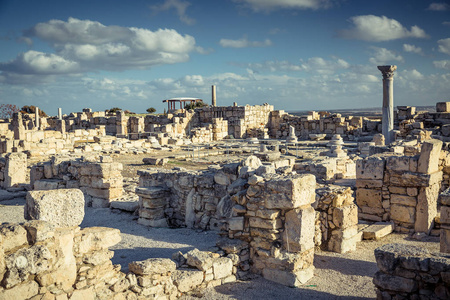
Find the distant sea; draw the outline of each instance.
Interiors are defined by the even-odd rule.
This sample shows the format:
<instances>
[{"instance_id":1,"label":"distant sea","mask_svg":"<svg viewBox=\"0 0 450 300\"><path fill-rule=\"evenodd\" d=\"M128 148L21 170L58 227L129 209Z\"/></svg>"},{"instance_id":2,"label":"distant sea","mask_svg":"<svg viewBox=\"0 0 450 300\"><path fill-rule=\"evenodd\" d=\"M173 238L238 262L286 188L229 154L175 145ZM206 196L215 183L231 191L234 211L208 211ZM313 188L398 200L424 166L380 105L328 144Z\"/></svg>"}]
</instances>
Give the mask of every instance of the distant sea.
<instances>
[{"instance_id":1,"label":"distant sea","mask_svg":"<svg viewBox=\"0 0 450 300\"><path fill-rule=\"evenodd\" d=\"M362 116L366 117L373 116L381 116L382 112L380 107L376 107L378 108L368 108L350 109L346 109L324 110L316 110L317 112L322 111L326 111L335 114L339 113L343 116ZM435 106L416 106L416 112L420 111L424 111L435 112ZM310 110L306 111L286 111L290 114L295 115L307 115ZM394 110L398 109L395 105Z\"/></svg>"}]
</instances>

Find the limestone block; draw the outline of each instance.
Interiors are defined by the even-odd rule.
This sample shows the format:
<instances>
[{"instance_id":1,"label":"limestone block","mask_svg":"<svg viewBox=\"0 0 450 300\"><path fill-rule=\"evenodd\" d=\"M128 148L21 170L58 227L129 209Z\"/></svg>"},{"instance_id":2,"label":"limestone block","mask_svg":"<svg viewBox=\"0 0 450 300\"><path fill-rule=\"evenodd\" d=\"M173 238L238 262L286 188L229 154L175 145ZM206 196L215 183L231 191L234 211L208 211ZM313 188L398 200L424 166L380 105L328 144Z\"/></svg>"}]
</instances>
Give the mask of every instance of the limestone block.
<instances>
[{"instance_id":1,"label":"limestone block","mask_svg":"<svg viewBox=\"0 0 450 300\"><path fill-rule=\"evenodd\" d=\"M438 199L440 184L434 184L429 187L421 188L417 197L416 217L415 228L415 232L424 232L428 234L431 230L433 226L435 218L437 214L437 199Z\"/></svg>"},{"instance_id":2,"label":"limestone block","mask_svg":"<svg viewBox=\"0 0 450 300\"><path fill-rule=\"evenodd\" d=\"M140 196L139 199L140 207L152 209L155 208L164 207L166 204L168 200L168 198L163 198L165 197L159 198L148 198Z\"/></svg>"},{"instance_id":3,"label":"limestone block","mask_svg":"<svg viewBox=\"0 0 450 300\"><path fill-rule=\"evenodd\" d=\"M191 291L198 286L203 282L203 272L198 270L175 270L172 275L172 278L174 283L177 287L180 292L185 293Z\"/></svg>"},{"instance_id":4,"label":"limestone block","mask_svg":"<svg viewBox=\"0 0 450 300\"><path fill-rule=\"evenodd\" d=\"M352 226L358 223L358 208L355 204L343 207L335 208L333 212L333 223L338 227L344 229Z\"/></svg>"},{"instance_id":5,"label":"limestone block","mask_svg":"<svg viewBox=\"0 0 450 300\"><path fill-rule=\"evenodd\" d=\"M293 287L299 287L304 284L313 277L314 273L314 266L307 267L309 268L298 270L300 271L294 272L285 271L269 268L263 268L263 277L268 280L279 283L286 286Z\"/></svg>"},{"instance_id":6,"label":"limestone block","mask_svg":"<svg viewBox=\"0 0 450 300\"><path fill-rule=\"evenodd\" d=\"M414 207L406 206L396 204L392 204L394 205L391 205L391 219L399 222L406 223L414 224L415 222L415 209Z\"/></svg>"},{"instance_id":7,"label":"limestone block","mask_svg":"<svg viewBox=\"0 0 450 300\"><path fill-rule=\"evenodd\" d=\"M297 252L301 252L310 249L314 247L315 216L315 210L311 207L304 209L295 209L288 211L285 215L285 231L283 235L283 241L286 249L290 248L290 251Z\"/></svg>"},{"instance_id":8,"label":"limestone block","mask_svg":"<svg viewBox=\"0 0 450 300\"><path fill-rule=\"evenodd\" d=\"M199 251L198 249L194 249L186 253L187 263L190 266L195 267L201 271L205 271L211 268L213 264L213 259L209 253L207 252Z\"/></svg>"},{"instance_id":9,"label":"limestone block","mask_svg":"<svg viewBox=\"0 0 450 300\"><path fill-rule=\"evenodd\" d=\"M29 299L38 294L39 292L39 286L37 282L33 281L28 281L24 283L16 286L10 289L6 289L0 290L0 299L17 300Z\"/></svg>"},{"instance_id":10,"label":"limestone block","mask_svg":"<svg viewBox=\"0 0 450 300\"><path fill-rule=\"evenodd\" d=\"M362 189L358 188L356 192L356 203L357 203L359 207L366 206L368 206L374 208L382 208L382 194L380 189Z\"/></svg>"},{"instance_id":11,"label":"limestone block","mask_svg":"<svg viewBox=\"0 0 450 300\"><path fill-rule=\"evenodd\" d=\"M354 233L353 227L349 229L351 230L346 229L346 230L335 230L332 235L328 243L328 250L339 253L345 253L351 251L355 251L357 242L361 242L361 235L357 233L357 229L355 235L345 238L343 237ZM346 233L348 230L351 233Z\"/></svg>"},{"instance_id":12,"label":"limestone block","mask_svg":"<svg viewBox=\"0 0 450 300\"><path fill-rule=\"evenodd\" d=\"M376 286L386 290L389 290L399 292L404 292L409 293L417 290L418 288L417 282L413 279L406 278L398 276L390 275L379 271L376 272L374 277L373 282Z\"/></svg>"},{"instance_id":13,"label":"limestone block","mask_svg":"<svg viewBox=\"0 0 450 300\"><path fill-rule=\"evenodd\" d=\"M269 229L271 230L278 229L282 227L282 224L281 219L273 220L267 219L263 219L256 217L250 217L249 220L249 226L255 228Z\"/></svg>"},{"instance_id":14,"label":"limestone block","mask_svg":"<svg viewBox=\"0 0 450 300\"><path fill-rule=\"evenodd\" d=\"M6 160L5 170L4 175L4 180L3 187L6 188L12 187L16 185L26 183L27 167L27 154L20 152L9 153L5 156Z\"/></svg>"},{"instance_id":15,"label":"limestone block","mask_svg":"<svg viewBox=\"0 0 450 300\"><path fill-rule=\"evenodd\" d=\"M421 151L418 163L418 169L417 169L419 173L430 174L438 171L439 165L439 160L440 154L442 147L443 142L439 140L433 140L429 140L424 142L421 148Z\"/></svg>"},{"instance_id":16,"label":"limestone block","mask_svg":"<svg viewBox=\"0 0 450 300\"><path fill-rule=\"evenodd\" d=\"M441 223L446 225L450 225L450 206L442 206L440 212L440 221Z\"/></svg>"},{"instance_id":17,"label":"limestone block","mask_svg":"<svg viewBox=\"0 0 450 300\"><path fill-rule=\"evenodd\" d=\"M244 230L244 217L233 217L229 219L228 218L229 230L233 230L242 231Z\"/></svg>"},{"instance_id":18,"label":"limestone block","mask_svg":"<svg viewBox=\"0 0 450 300\"><path fill-rule=\"evenodd\" d=\"M149 275L156 274L165 275L176 270L176 263L170 259L166 258L150 258L143 261L136 261L129 263L129 270L134 273L138 275Z\"/></svg>"},{"instance_id":19,"label":"limestone block","mask_svg":"<svg viewBox=\"0 0 450 300\"><path fill-rule=\"evenodd\" d=\"M443 205L450 206L450 188L447 188L446 190L442 192L439 196L440 203Z\"/></svg>"},{"instance_id":20,"label":"limestone block","mask_svg":"<svg viewBox=\"0 0 450 300\"><path fill-rule=\"evenodd\" d=\"M450 102L437 102L436 105L436 112L450 112Z\"/></svg>"},{"instance_id":21,"label":"limestone block","mask_svg":"<svg viewBox=\"0 0 450 300\"><path fill-rule=\"evenodd\" d=\"M232 259L224 257L214 259L213 266L214 279L221 279L229 276L232 275L233 264Z\"/></svg>"},{"instance_id":22,"label":"limestone block","mask_svg":"<svg viewBox=\"0 0 450 300\"><path fill-rule=\"evenodd\" d=\"M382 157L369 157L365 159L361 159L356 161L356 179L367 179L378 180L383 179L384 175L385 161Z\"/></svg>"},{"instance_id":23,"label":"limestone block","mask_svg":"<svg viewBox=\"0 0 450 300\"><path fill-rule=\"evenodd\" d=\"M80 175L87 176L96 176L108 178L116 176L121 176L121 172L124 166L120 163L86 163L80 167L80 172L79 170Z\"/></svg>"},{"instance_id":24,"label":"limestone block","mask_svg":"<svg viewBox=\"0 0 450 300\"><path fill-rule=\"evenodd\" d=\"M391 171L393 172L389 172L389 181L390 185L394 186L413 187L426 187L439 182L442 180L442 173L441 171L430 174L426 174L407 172L397 172Z\"/></svg>"},{"instance_id":25,"label":"limestone block","mask_svg":"<svg viewBox=\"0 0 450 300\"><path fill-rule=\"evenodd\" d=\"M114 199L119 197L123 195L123 191L122 187L118 188L114 188L102 189L87 187L86 192L87 194L93 197L105 199Z\"/></svg>"},{"instance_id":26,"label":"limestone block","mask_svg":"<svg viewBox=\"0 0 450 300\"><path fill-rule=\"evenodd\" d=\"M27 232L25 228L17 224L4 223L0 225L0 237L1 247L6 253L14 249L28 244L27 236Z\"/></svg>"},{"instance_id":27,"label":"limestone block","mask_svg":"<svg viewBox=\"0 0 450 300\"><path fill-rule=\"evenodd\" d=\"M363 229L363 238L367 240L376 239L374 240L379 239L391 233L394 229L394 225L391 223L382 222L378 222L376 223L371 225Z\"/></svg>"},{"instance_id":28,"label":"limestone block","mask_svg":"<svg viewBox=\"0 0 450 300\"><path fill-rule=\"evenodd\" d=\"M96 189L103 189L118 188L122 188L123 184L123 179L121 175L120 177L114 178L90 177L90 183L84 186L89 186ZM80 179L80 185L82 185L81 183L82 179L87 178L87 176L82 176Z\"/></svg>"},{"instance_id":29,"label":"limestone block","mask_svg":"<svg viewBox=\"0 0 450 300\"><path fill-rule=\"evenodd\" d=\"M381 189L381 188L383 185L383 180L381 179L377 180L365 179L361 179L357 178L356 181L356 186L357 188L374 189Z\"/></svg>"},{"instance_id":30,"label":"limestone block","mask_svg":"<svg viewBox=\"0 0 450 300\"><path fill-rule=\"evenodd\" d=\"M45 221L39 220L33 220L27 222L23 224L23 226L26 230L28 234L28 240L30 244L34 244L37 242L41 242L54 237L55 235L55 228L54 224Z\"/></svg>"},{"instance_id":31,"label":"limestone block","mask_svg":"<svg viewBox=\"0 0 450 300\"><path fill-rule=\"evenodd\" d=\"M275 178L266 182L265 203L265 207L269 209L290 209L313 203L315 200L315 191L316 183L315 176L310 174L305 175L298 175L290 177Z\"/></svg>"},{"instance_id":32,"label":"limestone block","mask_svg":"<svg viewBox=\"0 0 450 300\"><path fill-rule=\"evenodd\" d=\"M445 253L450 253L450 229L446 229L442 228L440 230L440 252Z\"/></svg>"},{"instance_id":33,"label":"limestone block","mask_svg":"<svg viewBox=\"0 0 450 300\"><path fill-rule=\"evenodd\" d=\"M415 207L417 203L417 201L416 197L413 197L405 195L391 194L390 196L390 200L391 204L398 204L402 205Z\"/></svg>"},{"instance_id":34,"label":"limestone block","mask_svg":"<svg viewBox=\"0 0 450 300\"><path fill-rule=\"evenodd\" d=\"M409 171L410 167L410 157L406 156L391 156L386 158L386 170L403 171Z\"/></svg>"},{"instance_id":35,"label":"limestone block","mask_svg":"<svg viewBox=\"0 0 450 300\"><path fill-rule=\"evenodd\" d=\"M121 241L120 230L116 229L104 227L88 227L83 229L76 235L75 239L75 243L74 252L83 254L94 251L105 249L115 245Z\"/></svg>"},{"instance_id":36,"label":"limestone block","mask_svg":"<svg viewBox=\"0 0 450 300\"><path fill-rule=\"evenodd\" d=\"M154 220L163 219L164 217L164 208L162 207L158 208L155 208L151 209L143 208L139 209L139 217L141 218L145 218L150 220Z\"/></svg>"},{"instance_id":37,"label":"limestone block","mask_svg":"<svg viewBox=\"0 0 450 300\"><path fill-rule=\"evenodd\" d=\"M78 189L58 189L60 190L38 191L28 191L26 198L26 202L24 208L24 217L28 220L43 220L51 223L58 227L67 227L80 225L84 217L84 210L85 202L83 193Z\"/></svg>"}]
</instances>

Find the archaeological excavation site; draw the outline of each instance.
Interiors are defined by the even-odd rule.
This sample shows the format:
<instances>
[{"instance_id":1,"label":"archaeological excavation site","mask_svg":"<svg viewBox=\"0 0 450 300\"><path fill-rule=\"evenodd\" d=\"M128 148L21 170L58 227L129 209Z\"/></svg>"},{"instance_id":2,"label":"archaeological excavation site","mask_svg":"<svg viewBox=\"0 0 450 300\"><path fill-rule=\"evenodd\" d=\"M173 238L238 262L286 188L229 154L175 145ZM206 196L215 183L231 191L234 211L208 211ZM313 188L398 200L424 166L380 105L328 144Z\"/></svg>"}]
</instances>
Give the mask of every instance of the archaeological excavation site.
<instances>
[{"instance_id":1,"label":"archaeological excavation site","mask_svg":"<svg viewBox=\"0 0 450 300\"><path fill-rule=\"evenodd\" d=\"M38 108L34 114L14 113L11 119L2 119L0 125L0 299L275 299L450 299L450 102L436 102L435 110L423 111L411 106L394 106L392 90L395 66L380 66L384 91L379 114L368 116L313 111L300 115L276 110L272 104L220 106L216 102L213 85L211 105L187 110L184 100L170 99L166 114L131 115L119 110L113 114L88 109L64 114L60 108L55 116L41 117Z\"/></svg>"}]
</instances>

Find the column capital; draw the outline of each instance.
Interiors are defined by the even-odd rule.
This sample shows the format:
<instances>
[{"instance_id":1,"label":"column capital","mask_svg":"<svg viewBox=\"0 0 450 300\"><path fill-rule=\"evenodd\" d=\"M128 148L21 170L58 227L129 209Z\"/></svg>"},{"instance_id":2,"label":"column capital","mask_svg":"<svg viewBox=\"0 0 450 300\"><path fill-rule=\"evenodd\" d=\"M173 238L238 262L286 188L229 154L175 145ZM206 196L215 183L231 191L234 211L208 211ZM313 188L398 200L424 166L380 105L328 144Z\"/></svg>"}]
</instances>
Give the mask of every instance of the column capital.
<instances>
[{"instance_id":1,"label":"column capital","mask_svg":"<svg viewBox=\"0 0 450 300\"><path fill-rule=\"evenodd\" d=\"M394 72L397 68L397 66L395 65L387 65L383 66L378 66L377 68L382 72L383 78L384 79L393 79L394 73Z\"/></svg>"}]
</instances>

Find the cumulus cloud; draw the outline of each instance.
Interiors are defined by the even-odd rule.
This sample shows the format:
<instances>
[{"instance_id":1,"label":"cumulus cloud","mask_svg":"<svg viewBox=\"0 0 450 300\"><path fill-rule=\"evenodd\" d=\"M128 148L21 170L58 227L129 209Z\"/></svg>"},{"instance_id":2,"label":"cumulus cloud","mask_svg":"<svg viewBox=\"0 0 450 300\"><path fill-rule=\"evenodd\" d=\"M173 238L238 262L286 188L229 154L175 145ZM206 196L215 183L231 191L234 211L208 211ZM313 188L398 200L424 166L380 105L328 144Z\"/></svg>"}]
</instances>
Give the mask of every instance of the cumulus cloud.
<instances>
[{"instance_id":1,"label":"cumulus cloud","mask_svg":"<svg viewBox=\"0 0 450 300\"><path fill-rule=\"evenodd\" d=\"M338 31L338 36L347 39L356 39L375 42L386 41L404 38L424 38L428 37L424 30L415 25L409 30L396 20L385 17L387 16L364 15L351 17L349 21L353 24L353 28Z\"/></svg>"},{"instance_id":2,"label":"cumulus cloud","mask_svg":"<svg viewBox=\"0 0 450 300\"><path fill-rule=\"evenodd\" d=\"M424 55L423 50L421 48L414 45L408 44L403 44L403 51L407 52L414 53L421 55Z\"/></svg>"},{"instance_id":3,"label":"cumulus cloud","mask_svg":"<svg viewBox=\"0 0 450 300\"><path fill-rule=\"evenodd\" d=\"M71 74L88 71L107 70L119 71L130 69L146 69L156 65L180 63L188 60L190 52L196 51L200 52L201 47L196 46L195 39L189 35L183 35L172 29L160 29L153 31L143 28L112 26L106 26L96 21L84 20L69 18L68 21L54 20L44 23L37 24L32 28L26 31L25 36L28 40L35 37L47 42L55 49L55 54L44 53L35 51L31 51L18 55L16 59L10 62L0 64L0 71L24 75L33 74L49 75L54 74ZM9 74L1 74L6 78Z\"/></svg>"},{"instance_id":4,"label":"cumulus cloud","mask_svg":"<svg viewBox=\"0 0 450 300\"><path fill-rule=\"evenodd\" d=\"M158 5L149 6L155 15L156 14L160 12L169 10L174 9L176 12L180 20L184 23L188 25L192 25L196 22L194 18L189 17L186 13L187 8L191 5L191 3L186 1L174 0L165 0L164 2Z\"/></svg>"},{"instance_id":5,"label":"cumulus cloud","mask_svg":"<svg viewBox=\"0 0 450 300\"><path fill-rule=\"evenodd\" d=\"M396 53L392 51L385 48L374 47L370 47L371 51L372 57L369 59L370 63L378 65L388 64L394 61L396 61L403 62L404 60L402 56L400 55L394 54Z\"/></svg>"},{"instance_id":6,"label":"cumulus cloud","mask_svg":"<svg viewBox=\"0 0 450 300\"><path fill-rule=\"evenodd\" d=\"M274 10L283 9L310 9L315 10L319 9L328 8L332 6L332 1L328 0L232 0L235 2L242 5L243 7L247 7L251 9L255 12L269 12Z\"/></svg>"},{"instance_id":7,"label":"cumulus cloud","mask_svg":"<svg viewBox=\"0 0 450 300\"><path fill-rule=\"evenodd\" d=\"M450 38L448 38L444 39L438 40L438 51L443 53L448 54L450 55Z\"/></svg>"},{"instance_id":8,"label":"cumulus cloud","mask_svg":"<svg viewBox=\"0 0 450 300\"><path fill-rule=\"evenodd\" d=\"M263 41L249 41L247 37L243 37L243 38L236 40L226 39L222 39L218 42L222 47L229 48L239 48L258 47L267 47L272 45L271 39L267 39Z\"/></svg>"},{"instance_id":9,"label":"cumulus cloud","mask_svg":"<svg viewBox=\"0 0 450 300\"><path fill-rule=\"evenodd\" d=\"M433 61L433 66L434 64L435 68L441 69L445 69L450 70L450 60L441 60L439 61Z\"/></svg>"},{"instance_id":10,"label":"cumulus cloud","mask_svg":"<svg viewBox=\"0 0 450 300\"><path fill-rule=\"evenodd\" d=\"M445 11L450 10L450 5L446 3L431 3L427 9L427 10L436 11Z\"/></svg>"}]
</instances>

